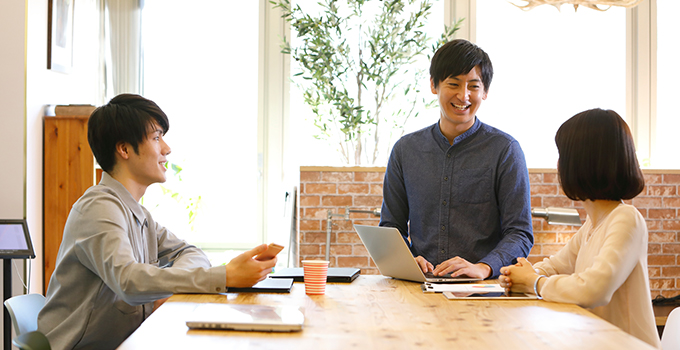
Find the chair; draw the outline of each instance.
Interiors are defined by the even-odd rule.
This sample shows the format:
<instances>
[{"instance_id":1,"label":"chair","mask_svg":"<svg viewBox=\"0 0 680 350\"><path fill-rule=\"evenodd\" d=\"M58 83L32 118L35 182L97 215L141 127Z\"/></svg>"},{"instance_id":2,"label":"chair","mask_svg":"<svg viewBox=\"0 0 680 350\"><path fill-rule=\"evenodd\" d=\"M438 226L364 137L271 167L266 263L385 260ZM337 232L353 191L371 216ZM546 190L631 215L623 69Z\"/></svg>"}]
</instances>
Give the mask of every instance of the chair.
<instances>
[{"instance_id":1,"label":"chair","mask_svg":"<svg viewBox=\"0 0 680 350\"><path fill-rule=\"evenodd\" d=\"M665 350L680 349L680 307L679 307L672 310L668 316L665 324L661 339L662 348Z\"/></svg>"},{"instance_id":2,"label":"chair","mask_svg":"<svg viewBox=\"0 0 680 350\"><path fill-rule=\"evenodd\" d=\"M51 350L51 348L48 340L44 334L38 331L30 331L22 334L14 339L13 338L12 344L21 350Z\"/></svg>"},{"instance_id":3,"label":"chair","mask_svg":"<svg viewBox=\"0 0 680 350\"><path fill-rule=\"evenodd\" d=\"M13 324L16 335L19 336L25 333L35 331L37 330L37 320L39 311L41 310L45 303L45 297L39 294L28 294L11 297L3 303L7 309Z\"/></svg>"}]
</instances>

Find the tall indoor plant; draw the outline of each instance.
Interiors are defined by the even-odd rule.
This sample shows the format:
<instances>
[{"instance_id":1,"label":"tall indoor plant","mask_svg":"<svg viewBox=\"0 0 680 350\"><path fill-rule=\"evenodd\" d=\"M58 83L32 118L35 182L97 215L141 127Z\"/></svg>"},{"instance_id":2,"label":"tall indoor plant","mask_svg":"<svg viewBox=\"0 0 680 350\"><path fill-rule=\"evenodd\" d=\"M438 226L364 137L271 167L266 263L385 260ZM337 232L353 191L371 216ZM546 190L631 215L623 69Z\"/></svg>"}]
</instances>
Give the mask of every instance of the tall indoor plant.
<instances>
[{"instance_id":1,"label":"tall indoor plant","mask_svg":"<svg viewBox=\"0 0 680 350\"><path fill-rule=\"evenodd\" d=\"M403 134L406 121L417 116L420 108L432 104L419 93L423 79L427 79L427 65L413 66L418 59L426 56L428 60L437 48L450 39L460 26L462 19L449 27L445 25L443 34L435 40L427 35L423 29L432 7L432 0L344 0L321 0L318 4L321 10L313 14L297 5L292 6L290 0L270 1L283 11L283 15L296 33L299 44L293 45L283 37L282 51L298 62L301 71L294 72L293 79L301 90L306 104L310 106L319 132L315 136L337 144L344 163L357 165L364 164L375 165L380 152L386 152L393 138Z\"/></svg>"}]
</instances>

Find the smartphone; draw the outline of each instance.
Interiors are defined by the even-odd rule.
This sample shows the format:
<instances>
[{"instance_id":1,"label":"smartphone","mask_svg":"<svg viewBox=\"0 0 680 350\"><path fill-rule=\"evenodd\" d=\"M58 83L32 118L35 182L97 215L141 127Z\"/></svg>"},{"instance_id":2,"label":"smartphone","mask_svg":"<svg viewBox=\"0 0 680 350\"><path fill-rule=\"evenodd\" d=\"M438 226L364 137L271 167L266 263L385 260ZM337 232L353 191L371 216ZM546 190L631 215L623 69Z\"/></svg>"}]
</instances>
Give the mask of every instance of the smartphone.
<instances>
[{"instance_id":1,"label":"smartphone","mask_svg":"<svg viewBox=\"0 0 680 350\"><path fill-rule=\"evenodd\" d=\"M284 246L274 243L270 243L266 251L260 254L256 257L256 260L264 261L269 260L275 257L284 247Z\"/></svg>"}]
</instances>

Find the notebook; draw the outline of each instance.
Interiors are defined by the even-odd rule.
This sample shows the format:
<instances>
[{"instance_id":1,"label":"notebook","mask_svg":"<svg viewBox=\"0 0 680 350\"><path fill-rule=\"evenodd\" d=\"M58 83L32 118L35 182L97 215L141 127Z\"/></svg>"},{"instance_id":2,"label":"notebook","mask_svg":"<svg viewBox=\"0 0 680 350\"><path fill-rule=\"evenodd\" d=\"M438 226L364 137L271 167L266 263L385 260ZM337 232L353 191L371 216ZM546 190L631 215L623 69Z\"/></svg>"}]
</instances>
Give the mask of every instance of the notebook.
<instances>
[{"instance_id":1,"label":"notebook","mask_svg":"<svg viewBox=\"0 0 680 350\"><path fill-rule=\"evenodd\" d=\"M435 276L430 273L426 276L421 269L415 260L397 228L359 225L354 225L355 229L378 268L381 274L387 276L400 279L418 282L428 282L449 283L479 281L479 278L442 276Z\"/></svg>"},{"instance_id":2,"label":"notebook","mask_svg":"<svg viewBox=\"0 0 680 350\"><path fill-rule=\"evenodd\" d=\"M209 303L199 304L188 317L186 324L190 329L216 329L246 331L283 332L288 332L301 331L304 324L304 315L301 310L297 307L289 305L278 306L235 304Z\"/></svg>"},{"instance_id":3,"label":"notebook","mask_svg":"<svg viewBox=\"0 0 680 350\"><path fill-rule=\"evenodd\" d=\"M267 277L267 278L250 287L239 288L229 287L227 292L249 292L272 293L290 293L293 283L293 278L275 278Z\"/></svg>"},{"instance_id":4,"label":"notebook","mask_svg":"<svg viewBox=\"0 0 680 350\"><path fill-rule=\"evenodd\" d=\"M360 274L361 270L357 268L347 268L329 267L327 274L327 282L338 283L349 283L355 280ZM277 271L269 277L271 278L292 278L296 282L304 282L304 275L303 268L284 268Z\"/></svg>"}]
</instances>

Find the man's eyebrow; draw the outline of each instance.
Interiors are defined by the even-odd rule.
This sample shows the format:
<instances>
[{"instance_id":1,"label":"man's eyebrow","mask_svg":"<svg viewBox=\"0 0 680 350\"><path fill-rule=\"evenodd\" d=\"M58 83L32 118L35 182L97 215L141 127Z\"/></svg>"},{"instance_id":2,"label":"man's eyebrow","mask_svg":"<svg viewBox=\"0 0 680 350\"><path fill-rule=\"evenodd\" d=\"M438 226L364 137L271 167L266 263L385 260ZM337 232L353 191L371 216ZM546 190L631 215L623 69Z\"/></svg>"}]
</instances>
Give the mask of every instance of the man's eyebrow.
<instances>
[{"instance_id":1,"label":"man's eyebrow","mask_svg":"<svg viewBox=\"0 0 680 350\"><path fill-rule=\"evenodd\" d=\"M479 82L483 81L479 78L474 78L476 79L471 79L470 82ZM449 78L457 81L458 81L462 80L456 77L451 77Z\"/></svg>"}]
</instances>

